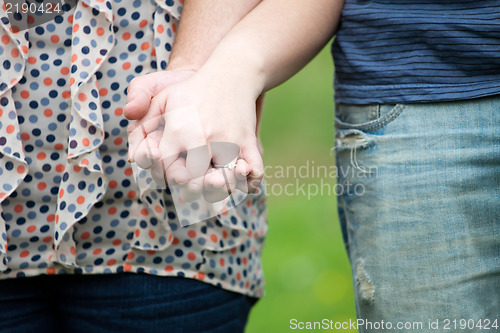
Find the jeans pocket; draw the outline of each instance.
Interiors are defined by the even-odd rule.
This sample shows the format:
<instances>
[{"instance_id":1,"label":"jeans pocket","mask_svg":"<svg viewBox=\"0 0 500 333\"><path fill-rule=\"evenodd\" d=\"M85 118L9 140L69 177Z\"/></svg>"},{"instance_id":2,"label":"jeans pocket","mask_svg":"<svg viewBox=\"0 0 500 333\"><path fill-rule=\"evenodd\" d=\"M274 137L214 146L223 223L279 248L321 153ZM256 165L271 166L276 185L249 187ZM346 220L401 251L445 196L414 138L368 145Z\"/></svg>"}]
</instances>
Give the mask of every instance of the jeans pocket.
<instances>
[{"instance_id":1,"label":"jeans pocket","mask_svg":"<svg viewBox=\"0 0 500 333\"><path fill-rule=\"evenodd\" d=\"M402 112L406 105L407 104L386 104L364 105L355 105L337 104L335 112L335 124L337 129L355 129L364 132L370 132L382 128L394 120Z\"/></svg>"}]
</instances>

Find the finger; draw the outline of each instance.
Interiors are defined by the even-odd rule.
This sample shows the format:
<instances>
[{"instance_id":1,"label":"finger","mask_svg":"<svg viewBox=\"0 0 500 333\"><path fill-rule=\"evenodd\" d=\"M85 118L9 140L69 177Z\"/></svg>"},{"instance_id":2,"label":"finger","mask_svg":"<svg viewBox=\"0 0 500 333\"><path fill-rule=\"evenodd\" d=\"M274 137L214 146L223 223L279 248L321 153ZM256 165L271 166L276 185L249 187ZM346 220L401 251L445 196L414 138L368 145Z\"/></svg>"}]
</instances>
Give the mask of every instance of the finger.
<instances>
[{"instance_id":1,"label":"finger","mask_svg":"<svg viewBox=\"0 0 500 333\"><path fill-rule=\"evenodd\" d=\"M204 178L204 187L203 196L206 201L212 203L221 201L227 198L231 193L228 183L227 178L224 174L224 170L220 169L211 168L207 173Z\"/></svg>"},{"instance_id":2,"label":"finger","mask_svg":"<svg viewBox=\"0 0 500 333\"><path fill-rule=\"evenodd\" d=\"M127 91L127 98L126 105L124 109L124 114L127 119L132 120L136 120L141 118L148 112L151 101L156 92L156 85L154 80L149 76L148 76L134 78L129 84Z\"/></svg>"},{"instance_id":3,"label":"finger","mask_svg":"<svg viewBox=\"0 0 500 333\"><path fill-rule=\"evenodd\" d=\"M179 153L186 153L191 150L196 151L200 154L201 167L204 165L203 160L203 154L202 150L198 151L199 148L207 145L204 134L203 128L198 118L198 115L195 107L186 107L168 111L164 115L165 126L159 147L162 154L162 160L165 160L167 170L171 163L176 160ZM205 171L201 168L202 171L196 172L192 172L196 175L204 174ZM210 160L205 157L208 162Z\"/></svg>"},{"instance_id":4,"label":"finger","mask_svg":"<svg viewBox=\"0 0 500 333\"><path fill-rule=\"evenodd\" d=\"M134 121L134 123L129 125L127 130L128 134L128 143L129 161L134 163L135 155L137 150L141 145L145 139L153 133L163 133L164 124L162 116L157 118L149 121L139 126L135 125L140 121ZM133 126L135 129L131 130Z\"/></svg>"},{"instance_id":5,"label":"finger","mask_svg":"<svg viewBox=\"0 0 500 333\"><path fill-rule=\"evenodd\" d=\"M154 131L148 135L145 139L141 141L137 148L131 157L131 161L133 161L140 167L144 169L150 169L154 161L159 160L161 156L159 148L159 143L163 132L158 131Z\"/></svg>"},{"instance_id":6,"label":"finger","mask_svg":"<svg viewBox=\"0 0 500 333\"><path fill-rule=\"evenodd\" d=\"M179 185L187 183L191 179L191 175L186 167L186 162L185 157L179 156L170 166L165 172L165 176L169 185L173 186L175 185Z\"/></svg>"},{"instance_id":7,"label":"finger","mask_svg":"<svg viewBox=\"0 0 500 333\"><path fill-rule=\"evenodd\" d=\"M262 158L257 145L257 139L255 139L255 142L242 148L242 158L249 164L251 168L251 172L247 175L248 193L253 193L259 187L264 175L264 170Z\"/></svg>"},{"instance_id":8,"label":"finger","mask_svg":"<svg viewBox=\"0 0 500 333\"><path fill-rule=\"evenodd\" d=\"M248 175L251 171L252 170L249 164L243 159L238 159L236 168L235 169L236 184L236 188L246 194L248 193L248 189L247 178Z\"/></svg>"},{"instance_id":9,"label":"finger","mask_svg":"<svg viewBox=\"0 0 500 333\"><path fill-rule=\"evenodd\" d=\"M203 145L203 146L192 148L187 151L186 162L186 169L190 176L189 184L188 182L182 192L183 197L186 201L190 201L190 199L199 197L203 189L203 179L209 168L210 164L210 156L209 149L207 145Z\"/></svg>"}]
</instances>

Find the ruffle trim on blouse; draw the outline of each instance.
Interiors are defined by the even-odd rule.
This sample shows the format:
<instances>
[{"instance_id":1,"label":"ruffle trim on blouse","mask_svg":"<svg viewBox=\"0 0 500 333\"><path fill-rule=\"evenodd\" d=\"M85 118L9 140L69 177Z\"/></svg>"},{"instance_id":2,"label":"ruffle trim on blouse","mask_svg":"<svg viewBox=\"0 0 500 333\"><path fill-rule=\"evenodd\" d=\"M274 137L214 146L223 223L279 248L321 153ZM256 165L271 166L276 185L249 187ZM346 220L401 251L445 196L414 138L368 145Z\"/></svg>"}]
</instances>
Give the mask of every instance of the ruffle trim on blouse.
<instances>
[{"instance_id":1,"label":"ruffle trim on blouse","mask_svg":"<svg viewBox=\"0 0 500 333\"><path fill-rule=\"evenodd\" d=\"M13 193L28 173L28 165L26 161L20 134L20 129L11 88L20 81L23 76L28 52L28 31L14 33L11 27L5 8L4 0L0 0L0 3L3 9L0 14L0 23L2 27L2 34L1 38L5 54L7 55L4 65L0 72L0 116L3 126L0 133L0 174L2 178L0 186L0 203ZM1 206L0 208L0 270L3 271L7 269L7 243L6 222L3 216Z\"/></svg>"},{"instance_id":2,"label":"ruffle trim on blouse","mask_svg":"<svg viewBox=\"0 0 500 333\"><path fill-rule=\"evenodd\" d=\"M112 4L110 0L80 0L77 5L73 17L72 63L70 81L70 87L72 102L69 130L67 162L58 193L54 239L55 258L50 259L67 267L77 267L76 256L76 244L73 235L73 226L87 216L93 205L102 200L108 187L108 182L105 176L99 149L105 138L103 115L99 96L96 73L105 61L115 44ZM0 18L3 31L2 41L4 45L4 52L9 55L10 66L0 72L0 116L5 127L0 134L0 173L2 180L0 191L0 203L15 191L28 173L28 165L25 159L18 120L11 89L23 76L29 45L29 31L13 32L2 0L0 0L3 8ZM150 227L150 232L141 234L136 232L134 248L147 250L161 250L169 246L173 240L172 231L168 224L161 222L169 219L162 193L158 191L151 191L143 195L151 213L156 215L159 221ZM155 28L172 18L179 19L182 5L181 0L155 0L158 6L155 18ZM8 268L6 222L0 214L0 271L4 271ZM167 38L173 43L173 33L161 34L155 29L155 53L162 59L167 59L170 52L163 47L162 39ZM84 54L79 42L92 37L91 43L97 52ZM75 194L75 188L82 182L86 183L88 194L84 196ZM95 21L96 33L89 37L87 26ZM84 57L91 67L79 63ZM2 143L9 142L8 146Z\"/></svg>"}]
</instances>

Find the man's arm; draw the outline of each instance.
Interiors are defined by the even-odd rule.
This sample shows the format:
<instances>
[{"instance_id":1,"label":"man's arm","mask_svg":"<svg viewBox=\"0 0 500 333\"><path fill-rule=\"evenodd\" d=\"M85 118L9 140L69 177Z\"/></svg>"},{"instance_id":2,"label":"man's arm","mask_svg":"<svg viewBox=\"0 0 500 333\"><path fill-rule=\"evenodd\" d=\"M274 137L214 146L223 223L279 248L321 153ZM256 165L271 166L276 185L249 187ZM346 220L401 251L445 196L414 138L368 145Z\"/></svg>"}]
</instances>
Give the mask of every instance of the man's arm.
<instances>
[{"instance_id":1,"label":"man's arm","mask_svg":"<svg viewBox=\"0 0 500 333\"><path fill-rule=\"evenodd\" d=\"M344 0L264 0L235 26L219 44L212 54L202 70L210 77L216 72L222 79L221 86L230 87L238 86L243 84L247 89L255 88L255 96L285 81L310 61L333 36L337 28Z\"/></svg>"}]
</instances>

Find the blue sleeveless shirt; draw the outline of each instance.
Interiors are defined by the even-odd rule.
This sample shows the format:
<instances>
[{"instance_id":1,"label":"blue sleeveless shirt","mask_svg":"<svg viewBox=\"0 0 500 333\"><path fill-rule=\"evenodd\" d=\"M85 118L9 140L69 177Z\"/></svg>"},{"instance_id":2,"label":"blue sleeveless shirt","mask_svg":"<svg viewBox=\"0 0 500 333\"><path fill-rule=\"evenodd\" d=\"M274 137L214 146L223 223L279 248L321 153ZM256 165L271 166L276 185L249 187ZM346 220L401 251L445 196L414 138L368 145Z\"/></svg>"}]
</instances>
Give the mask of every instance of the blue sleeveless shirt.
<instances>
[{"instance_id":1,"label":"blue sleeveless shirt","mask_svg":"<svg viewBox=\"0 0 500 333\"><path fill-rule=\"evenodd\" d=\"M500 93L500 1L456 0L421 0L417 1L397 0L346 0L341 19L339 30L332 46L335 68L335 98L337 103L360 104L418 102L429 102L475 98Z\"/></svg>"}]
</instances>

